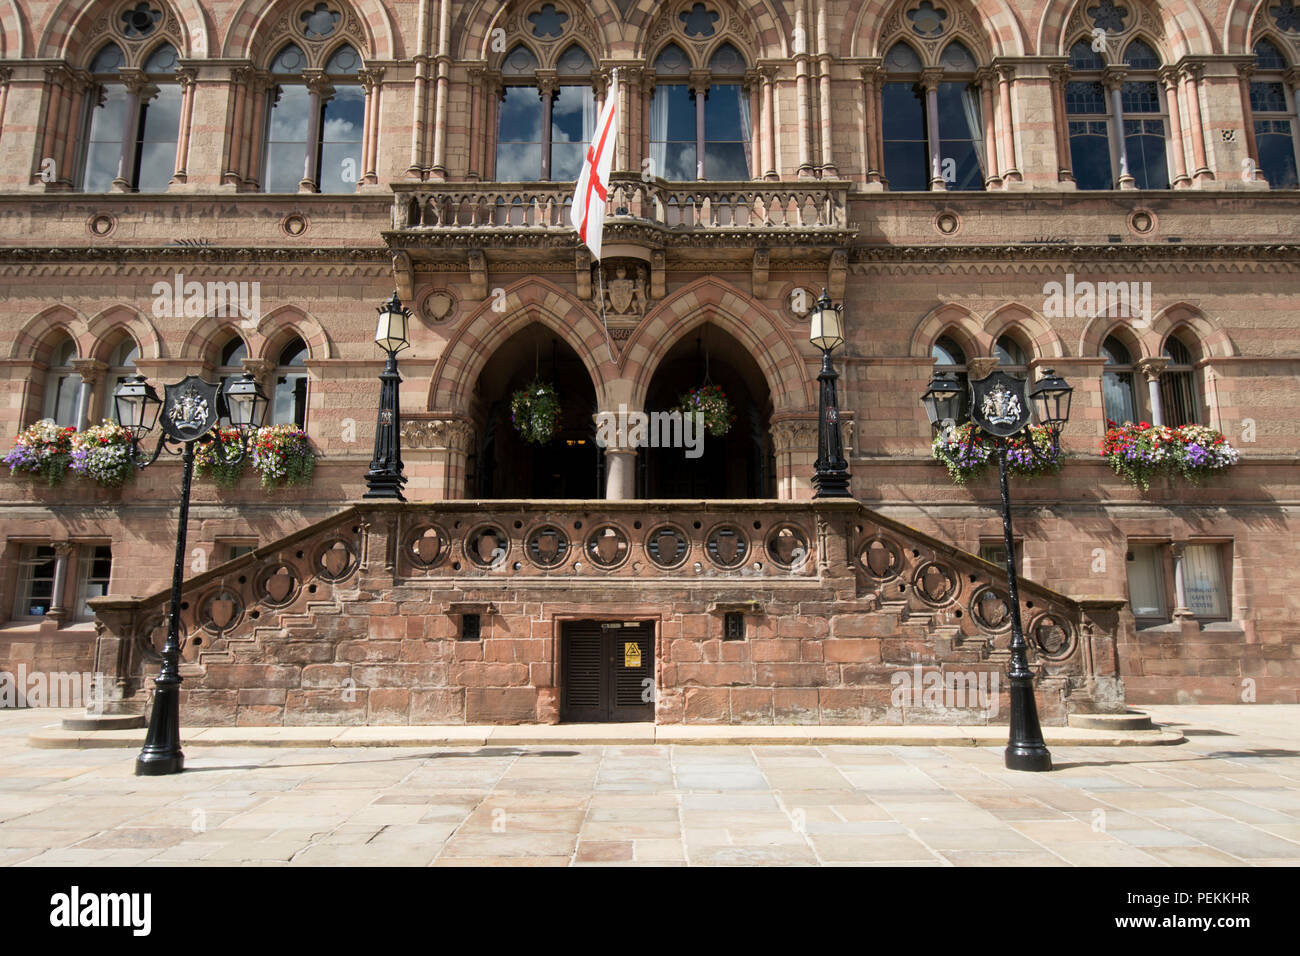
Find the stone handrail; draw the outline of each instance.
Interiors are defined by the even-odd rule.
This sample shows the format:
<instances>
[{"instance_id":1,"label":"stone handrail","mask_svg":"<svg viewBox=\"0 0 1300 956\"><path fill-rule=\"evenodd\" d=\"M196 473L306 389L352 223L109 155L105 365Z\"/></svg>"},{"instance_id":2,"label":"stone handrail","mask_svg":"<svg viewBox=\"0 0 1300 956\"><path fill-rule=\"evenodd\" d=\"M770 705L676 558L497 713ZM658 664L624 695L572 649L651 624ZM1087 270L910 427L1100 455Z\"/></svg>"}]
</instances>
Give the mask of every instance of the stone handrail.
<instances>
[{"instance_id":1,"label":"stone handrail","mask_svg":"<svg viewBox=\"0 0 1300 956\"><path fill-rule=\"evenodd\" d=\"M622 221L649 223L668 229L803 230L847 230L848 183L839 181L792 182L690 182L644 181L631 173L611 176L609 204L611 223ZM393 228L399 230L473 229L523 229L568 230L574 184L563 182L531 183L394 183Z\"/></svg>"}]
</instances>

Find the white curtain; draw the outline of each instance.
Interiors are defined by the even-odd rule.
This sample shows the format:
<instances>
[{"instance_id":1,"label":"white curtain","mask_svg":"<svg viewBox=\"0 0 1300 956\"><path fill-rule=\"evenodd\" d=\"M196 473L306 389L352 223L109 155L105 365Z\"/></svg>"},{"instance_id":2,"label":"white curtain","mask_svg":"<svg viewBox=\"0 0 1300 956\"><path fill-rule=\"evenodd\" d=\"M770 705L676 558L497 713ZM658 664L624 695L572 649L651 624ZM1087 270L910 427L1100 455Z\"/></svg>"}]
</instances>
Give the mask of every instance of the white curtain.
<instances>
[{"instance_id":1,"label":"white curtain","mask_svg":"<svg viewBox=\"0 0 1300 956\"><path fill-rule=\"evenodd\" d=\"M1184 548L1182 565L1185 599L1189 610L1196 616L1209 617L1227 617L1227 597L1219 548L1212 545L1189 545Z\"/></svg>"},{"instance_id":2,"label":"white curtain","mask_svg":"<svg viewBox=\"0 0 1300 956\"><path fill-rule=\"evenodd\" d=\"M1148 546L1132 546L1131 551L1133 560L1127 563L1130 605L1133 614L1138 617L1165 617L1164 600L1158 561L1160 554L1156 547Z\"/></svg>"},{"instance_id":3,"label":"white curtain","mask_svg":"<svg viewBox=\"0 0 1300 956\"><path fill-rule=\"evenodd\" d=\"M594 136L597 117L595 96L593 90L589 88L583 88L583 114L582 118L583 128L583 143L590 145Z\"/></svg>"},{"instance_id":4,"label":"white curtain","mask_svg":"<svg viewBox=\"0 0 1300 956\"><path fill-rule=\"evenodd\" d=\"M758 158L753 155L753 132L750 101L749 96L742 86L737 86L737 97L740 109L740 125L747 162L747 174L753 177L758 166Z\"/></svg>"},{"instance_id":5,"label":"white curtain","mask_svg":"<svg viewBox=\"0 0 1300 956\"><path fill-rule=\"evenodd\" d=\"M651 109L651 156L653 167L653 176L662 177L666 175L667 165L667 137L669 117L669 98L665 87L660 86L652 96Z\"/></svg>"},{"instance_id":6,"label":"white curtain","mask_svg":"<svg viewBox=\"0 0 1300 956\"><path fill-rule=\"evenodd\" d=\"M962 104L967 126L982 176L990 175L986 162L983 125L981 121L978 89L971 85L967 85L962 92Z\"/></svg>"}]
</instances>

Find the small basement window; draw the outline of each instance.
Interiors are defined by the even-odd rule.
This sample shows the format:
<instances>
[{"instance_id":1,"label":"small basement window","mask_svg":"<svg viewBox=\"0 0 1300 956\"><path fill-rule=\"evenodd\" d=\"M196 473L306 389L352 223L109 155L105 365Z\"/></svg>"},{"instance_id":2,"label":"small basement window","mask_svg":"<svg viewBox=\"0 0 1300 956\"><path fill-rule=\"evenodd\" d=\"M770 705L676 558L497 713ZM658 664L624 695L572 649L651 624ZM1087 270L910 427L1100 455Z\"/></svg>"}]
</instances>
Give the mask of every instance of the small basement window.
<instances>
[{"instance_id":1,"label":"small basement window","mask_svg":"<svg viewBox=\"0 0 1300 956\"><path fill-rule=\"evenodd\" d=\"M745 639L745 624L743 611L729 611L724 613L724 623L723 640L730 641L741 641Z\"/></svg>"}]
</instances>

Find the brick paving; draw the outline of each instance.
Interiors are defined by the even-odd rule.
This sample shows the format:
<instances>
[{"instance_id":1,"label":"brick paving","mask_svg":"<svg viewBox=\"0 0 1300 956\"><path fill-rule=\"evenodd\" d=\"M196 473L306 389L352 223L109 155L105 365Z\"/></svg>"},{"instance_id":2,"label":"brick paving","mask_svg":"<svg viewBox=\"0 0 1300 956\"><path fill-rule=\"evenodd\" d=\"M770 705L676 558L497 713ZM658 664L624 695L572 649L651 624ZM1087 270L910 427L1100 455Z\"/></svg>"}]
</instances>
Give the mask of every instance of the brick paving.
<instances>
[{"instance_id":1,"label":"brick paving","mask_svg":"<svg viewBox=\"0 0 1300 956\"><path fill-rule=\"evenodd\" d=\"M58 715L50 711L0 711L0 865L673 865L786 864L1102 866L1300 865L1300 749L1296 748L1297 706L1149 707L1154 718L1188 734L1185 745L1161 747L1061 747L1054 750L1057 772L1015 775L1001 768L1001 749L933 746L567 746L431 748L334 748L208 747L187 753L188 772L174 777L136 778L132 750L39 750L26 746L26 736Z\"/></svg>"}]
</instances>

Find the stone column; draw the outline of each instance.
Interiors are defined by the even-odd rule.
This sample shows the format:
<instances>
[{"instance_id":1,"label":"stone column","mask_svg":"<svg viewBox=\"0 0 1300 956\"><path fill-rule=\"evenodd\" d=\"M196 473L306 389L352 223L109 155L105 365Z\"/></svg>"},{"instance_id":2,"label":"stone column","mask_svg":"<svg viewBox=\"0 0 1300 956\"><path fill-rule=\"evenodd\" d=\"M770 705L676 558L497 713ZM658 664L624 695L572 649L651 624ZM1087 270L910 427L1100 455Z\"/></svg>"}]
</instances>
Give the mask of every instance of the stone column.
<instances>
[{"instance_id":1,"label":"stone column","mask_svg":"<svg viewBox=\"0 0 1300 956\"><path fill-rule=\"evenodd\" d=\"M821 178L837 179L839 174L833 158L832 115L831 56L827 53L822 53L819 58L819 81L821 140Z\"/></svg>"},{"instance_id":2,"label":"stone column","mask_svg":"<svg viewBox=\"0 0 1300 956\"><path fill-rule=\"evenodd\" d=\"M364 119L365 125L363 137L361 184L377 184L377 151L379 131L380 102L383 67L358 71L365 95Z\"/></svg>"},{"instance_id":3,"label":"stone column","mask_svg":"<svg viewBox=\"0 0 1300 956\"><path fill-rule=\"evenodd\" d=\"M763 144L763 180L776 181L780 178L777 170L776 145L776 116L774 82L776 69L771 66L760 67L762 81L763 115L762 124L764 129Z\"/></svg>"},{"instance_id":4,"label":"stone column","mask_svg":"<svg viewBox=\"0 0 1300 956\"><path fill-rule=\"evenodd\" d=\"M468 454L474 438L473 426L464 419L443 418L439 419L407 419L403 421L401 438L404 450L429 449L432 453L434 471L431 477L430 497L435 500L457 500L465 497Z\"/></svg>"},{"instance_id":5,"label":"stone column","mask_svg":"<svg viewBox=\"0 0 1300 956\"><path fill-rule=\"evenodd\" d=\"M1187 188L1193 184L1186 170L1185 148L1178 97L1178 86L1177 71L1166 66L1159 73L1159 79L1165 89L1167 106L1169 115L1171 150L1174 163L1174 188Z\"/></svg>"},{"instance_id":6,"label":"stone column","mask_svg":"<svg viewBox=\"0 0 1300 956\"><path fill-rule=\"evenodd\" d=\"M946 190L947 186L942 176L942 163L938 117L937 88L942 79L943 71L939 69L926 69L921 72L921 83L926 95L927 142L930 167L930 190Z\"/></svg>"},{"instance_id":7,"label":"stone column","mask_svg":"<svg viewBox=\"0 0 1300 956\"><path fill-rule=\"evenodd\" d=\"M706 137L705 118L705 98L710 85L711 74L707 71L692 71L689 75L689 88L694 98L695 106L697 159L696 164L696 180L704 180L706 173L705 164L705 150L704 146Z\"/></svg>"},{"instance_id":8,"label":"stone column","mask_svg":"<svg viewBox=\"0 0 1300 956\"><path fill-rule=\"evenodd\" d=\"M55 565L50 606L47 610L42 626L56 629L62 626L68 617L68 609L65 603L65 593L67 582L67 564L73 548L68 541L59 541L52 544L55 554Z\"/></svg>"},{"instance_id":9,"label":"stone column","mask_svg":"<svg viewBox=\"0 0 1300 956\"><path fill-rule=\"evenodd\" d=\"M64 65L48 66L44 69L45 81L48 92L46 99L46 115L49 119L42 132L40 152L34 178L39 177L40 169L46 158L55 159L62 152L59 148L59 133L66 128L66 111L70 96L66 86L71 74Z\"/></svg>"},{"instance_id":10,"label":"stone column","mask_svg":"<svg viewBox=\"0 0 1300 956\"><path fill-rule=\"evenodd\" d=\"M176 75L182 91L181 108L179 119L174 172L169 184L184 184L187 180L187 168L194 99L196 90L197 70L190 68L176 70Z\"/></svg>"},{"instance_id":11,"label":"stone column","mask_svg":"<svg viewBox=\"0 0 1300 956\"><path fill-rule=\"evenodd\" d=\"M103 596L90 598L89 603L95 615L95 640L93 698L96 703L102 703L102 713L123 714L137 711L145 706L146 698L143 694L133 698L133 673L137 606L133 598Z\"/></svg>"},{"instance_id":12,"label":"stone column","mask_svg":"<svg viewBox=\"0 0 1300 956\"><path fill-rule=\"evenodd\" d=\"M1126 143L1124 133L1122 98L1121 94L1123 81L1127 75L1126 71L1110 67L1104 72L1103 82L1107 89L1111 103L1111 120L1112 132L1120 162L1120 174L1118 184L1120 189L1136 189L1136 182L1129 170Z\"/></svg>"},{"instance_id":13,"label":"stone column","mask_svg":"<svg viewBox=\"0 0 1300 956\"><path fill-rule=\"evenodd\" d=\"M264 175L263 171L266 122L268 106L268 93L273 84L271 74L264 72L254 72L250 78L249 93L251 100L249 132L246 141L245 156L243 161L241 186L245 189L256 190L261 182Z\"/></svg>"},{"instance_id":14,"label":"stone column","mask_svg":"<svg viewBox=\"0 0 1300 956\"><path fill-rule=\"evenodd\" d=\"M1011 100L1014 75L1014 67L1000 65L997 69L1000 93L999 98L1000 119L1002 146L1001 150L1002 168L1001 176L1004 184L1014 184L1022 182L1022 176L1017 165L1015 147L1015 140Z\"/></svg>"},{"instance_id":15,"label":"stone column","mask_svg":"<svg viewBox=\"0 0 1300 956\"><path fill-rule=\"evenodd\" d=\"M129 192L134 190L133 177L137 151L136 134L136 126L139 121L141 107L149 102L159 91L157 86L149 82L143 74L136 70L123 70L122 74L127 96L124 113L127 126L123 136L123 141L117 176L112 183L112 192Z\"/></svg>"},{"instance_id":16,"label":"stone column","mask_svg":"<svg viewBox=\"0 0 1300 956\"><path fill-rule=\"evenodd\" d=\"M411 158L406 174L409 178L422 179L424 172L424 160L427 129L426 122L428 90L429 57L423 53L414 57L415 69L412 125Z\"/></svg>"},{"instance_id":17,"label":"stone column","mask_svg":"<svg viewBox=\"0 0 1300 956\"><path fill-rule=\"evenodd\" d=\"M763 160L766 154L762 108L762 93L763 83L759 71L751 69L746 72L742 85L742 94L748 97L750 105L751 126L750 133L751 140L749 161L750 179L761 179L763 172Z\"/></svg>"},{"instance_id":18,"label":"stone column","mask_svg":"<svg viewBox=\"0 0 1300 956\"><path fill-rule=\"evenodd\" d=\"M1192 140L1193 154L1195 169L1192 175L1195 182L1201 184L1214 181L1215 177L1207 165L1203 125L1200 106L1199 87L1203 66L1199 64L1191 64L1183 67L1181 73L1183 85L1186 92L1190 135Z\"/></svg>"},{"instance_id":19,"label":"stone column","mask_svg":"<svg viewBox=\"0 0 1300 956\"><path fill-rule=\"evenodd\" d=\"M980 88L984 130L985 150L985 189L992 189L1002 186L995 126L993 99L993 89L996 82L996 73L990 69L982 69L976 72L975 79Z\"/></svg>"},{"instance_id":20,"label":"stone column","mask_svg":"<svg viewBox=\"0 0 1300 956\"><path fill-rule=\"evenodd\" d=\"M84 430L91 422L98 423L99 418L103 417L99 405L97 387L103 378L103 374L107 367L105 363L92 359L79 359L71 359L71 366L76 369L81 379L81 383L78 391L77 412L77 429Z\"/></svg>"},{"instance_id":21,"label":"stone column","mask_svg":"<svg viewBox=\"0 0 1300 956\"><path fill-rule=\"evenodd\" d=\"M222 185L233 185L239 187L243 184L247 171L244 165L247 152L247 138L244 134L244 127L250 99L249 81L252 71L249 67L235 67L230 70L230 88L233 100L230 111L231 125L228 140L226 168L222 175Z\"/></svg>"},{"instance_id":22,"label":"stone column","mask_svg":"<svg viewBox=\"0 0 1300 956\"><path fill-rule=\"evenodd\" d=\"M1252 63L1237 63L1239 94L1243 113L1245 141L1248 156L1252 164L1250 181L1259 182L1262 177L1259 167L1259 156L1250 97L1250 82L1255 70Z\"/></svg>"},{"instance_id":23,"label":"stone column","mask_svg":"<svg viewBox=\"0 0 1300 956\"><path fill-rule=\"evenodd\" d=\"M1050 64L1048 69L1051 80L1053 104L1056 118L1055 124L1058 173L1058 181L1074 183L1069 135L1069 120L1065 96L1066 87L1069 81L1070 73L1069 66L1062 64Z\"/></svg>"},{"instance_id":24,"label":"stone column","mask_svg":"<svg viewBox=\"0 0 1300 956\"><path fill-rule=\"evenodd\" d=\"M771 431L776 461L777 497L783 500L805 500L812 498L813 490L811 479L814 473L817 454L819 425L817 419L789 418L772 422Z\"/></svg>"},{"instance_id":25,"label":"stone column","mask_svg":"<svg viewBox=\"0 0 1300 956\"><path fill-rule=\"evenodd\" d=\"M541 131L542 139L541 170L540 179L546 181L551 179L550 133L552 124L554 97L558 87L558 79L553 71L538 71L537 77L539 98L542 105ZM626 151L626 137L618 137L618 146L621 153ZM614 168L621 167L617 156Z\"/></svg>"},{"instance_id":26,"label":"stone column","mask_svg":"<svg viewBox=\"0 0 1300 956\"><path fill-rule=\"evenodd\" d=\"M1164 426L1162 403L1159 384L1161 375L1168 365L1168 360L1164 358L1148 358L1140 360L1137 364L1137 370L1145 376L1147 381L1152 424L1159 426Z\"/></svg>"},{"instance_id":27,"label":"stone column","mask_svg":"<svg viewBox=\"0 0 1300 956\"><path fill-rule=\"evenodd\" d=\"M883 70L878 66L862 66L860 94L863 122L859 129L859 150L863 161L865 185L869 189L883 189L882 162L879 125L880 87L883 77Z\"/></svg>"},{"instance_id":28,"label":"stone column","mask_svg":"<svg viewBox=\"0 0 1300 956\"><path fill-rule=\"evenodd\" d=\"M448 54L440 49L436 62L436 73L433 163L430 173L430 179L436 181L446 181L446 146L447 104L451 58ZM440 48L444 45L446 37L440 36Z\"/></svg>"},{"instance_id":29,"label":"stone column","mask_svg":"<svg viewBox=\"0 0 1300 956\"><path fill-rule=\"evenodd\" d=\"M1171 553L1173 558L1176 596L1173 617L1176 621L1190 620L1193 616L1191 610L1187 607L1184 572L1184 552L1185 542L1174 542L1171 546Z\"/></svg>"},{"instance_id":30,"label":"stone column","mask_svg":"<svg viewBox=\"0 0 1300 956\"><path fill-rule=\"evenodd\" d=\"M306 84L309 94L306 142L303 177L299 184L299 193L314 193L319 191L318 182L319 174L318 161L323 105L328 102L334 91L333 87L320 71L310 71Z\"/></svg>"},{"instance_id":31,"label":"stone column","mask_svg":"<svg viewBox=\"0 0 1300 956\"><path fill-rule=\"evenodd\" d=\"M58 167L55 171L55 183L59 188L73 189L77 187L72 178L78 165L77 151L80 145L78 133L79 127L74 117L82 117L87 91L93 88L93 83L88 74L82 73L73 73L68 85L70 100L68 127L64 132L61 154L58 158ZM0 119L4 119L3 104L0 104Z\"/></svg>"},{"instance_id":32,"label":"stone column","mask_svg":"<svg viewBox=\"0 0 1300 956\"><path fill-rule=\"evenodd\" d=\"M799 166L797 172L798 178L814 178L815 172L811 158L811 139L809 89L809 61L807 49L807 27L804 15L804 9L801 5L796 7L794 36L795 40L796 94Z\"/></svg>"}]
</instances>

